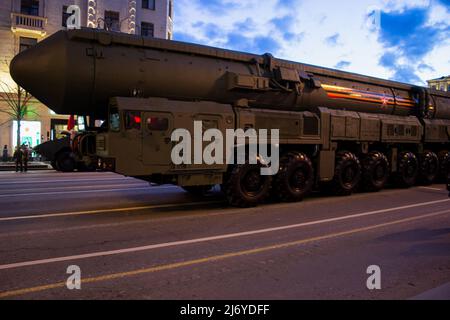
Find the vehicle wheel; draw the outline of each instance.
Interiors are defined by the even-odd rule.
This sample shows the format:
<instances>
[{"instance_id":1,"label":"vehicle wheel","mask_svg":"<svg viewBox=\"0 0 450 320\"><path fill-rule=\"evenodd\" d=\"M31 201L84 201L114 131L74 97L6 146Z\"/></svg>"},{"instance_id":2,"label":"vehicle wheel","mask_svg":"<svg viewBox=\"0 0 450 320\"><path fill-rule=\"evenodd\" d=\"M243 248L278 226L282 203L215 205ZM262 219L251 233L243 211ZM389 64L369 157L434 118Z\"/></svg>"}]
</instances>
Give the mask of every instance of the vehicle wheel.
<instances>
[{"instance_id":1,"label":"vehicle wheel","mask_svg":"<svg viewBox=\"0 0 450 320\"><path fill-rule=\"evenodd\" d=\"M420 157L420 182L426 185L431 185L436 179L439 173L440 168L439 167L439 158L434 152L426 151Z\"/></svg>"},{"instance_id":2,"label":"vehicle wheel","mask_svg":"<svg viewBox=\"0 0 450 320\"><path fill-rule=\"evenodd\" d=\"M362 187L364 191L377 192L383 189L388 181L389 175L389 162L387 158L383 153L377 152L372 152L362 161L362 169L363 173L362 178Z\"/></svg>"},{"instance_id":3,"label":"vehicle wheel","mask_svg":"<svg viewBox=\"0 0 450 320\"><path fill-rule=\"evenodd\" d=\"M341 152L337 154L336 162L335 175L333 180L331 184L331 191L336 195L343 195L341 196L349 195L353 193L357 187L361 179L361 165L359 159L353 153L349 152Z\"/></svg>"},{"instance_id":4,"label":"vehicle wheel","mask_svg":"<svg viewBox=\"0 0 450 320\"><path fill-rule=\"evenodd\" d=\"M271 176L261 176L261 165L255 165L245 164L243 165L236 165L230 173L228 179L225 184L224 189L228 201L232 206L241 207L252 207L264 202L269 197L273 180Z\"/></svg>"},{"instance_id":5,"label":"vehicle wheel","mask_svg":"<svg viewBox=\"0 0 450 320\"><path fill-rule=\"evenodd\" d=\"M417 158L414 153L410 152L404 152L400 154L398 164L398 168L396 176L397 184L401 187L408 188L414 186L416 182L419 171L419 164Z\"/></svg>"},{"instance_id":6,"label":"vehicle wheel","mask_svg":"<svg viewBox=\"0 0 450 320\"><path fill-rule=\"evenodd\" d=\"M57 157L56 161L57 167L60 171L65 172L73 172L75 169L75 161L72 156L70 152L64 152L57 156Z\"/></svg>"},{"instance_id":7,"label":"vehicle wheel","mask_svg":"<svg viewBox=\"0 0 450 320\"><path fill-rule=\"evenodd\" d=\"M192 195L197 196L202 196L204 195L213 189L214 186L185 186L187 187L182 187L184 190Z\"/></svg>"},{"instance_id":8,"label":"vehicle wheel","mask_svg":"<svg viewBox=\"0 0 450 320\"><path fill-rule=\"evenodd\" d=\"M51 166L54 170L59 171L58 167L57 166L57 162L54 160L50 162Z\"/></svg>"},{"instance_id":9,"label":"vehicle wheel","mask_svg":"<svg viewBox=\"0 0 450 320\"><path fill-rule=\"evenodd\" d=\"M301 201L306 195L310 193L314 183L314 169L311 161L305 154L292 152L284 156L280 159L280 170L274 180L274 195L281 201L290 202Z\"/></svg>"},{"instance_id":10,"label":"vehicle wheel","mask_svg":"<svg viewBox=\"0 0 450 320\"><path fill-rule=\"evenodd\" d=\"M439 160L440 168L439 177L442 181L446 182L447 180L448 173L450 169L450 152L448 151L440 151L438 156Z\"/></svg>"}]
</instances>

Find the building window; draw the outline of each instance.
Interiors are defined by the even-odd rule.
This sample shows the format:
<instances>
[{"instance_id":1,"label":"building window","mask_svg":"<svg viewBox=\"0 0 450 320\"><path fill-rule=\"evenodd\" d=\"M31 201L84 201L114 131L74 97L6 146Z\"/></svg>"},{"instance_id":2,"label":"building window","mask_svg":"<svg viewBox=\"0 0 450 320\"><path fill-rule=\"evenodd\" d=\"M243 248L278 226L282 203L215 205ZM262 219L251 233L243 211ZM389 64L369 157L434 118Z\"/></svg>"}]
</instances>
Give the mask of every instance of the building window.
<instances>
[{"instance_id":1,"label":"building window","mask_svg":"<svg viewBox=\"0 0 450 320\"><path fill-rule=\"evenodd\" d=\"M146 9L155 10L156 6L155 0L142 0L142 8Z\"/></svg>"},{"instance_id":2,"label":"building window","mask_svg":"<svg viewBox=\"0 0 450 320\"><path fill-rule=\"evenodd\" d=\"M141 23L141 35L145 37L154 37L154 26L152 23L142 22Z\"/></svg>"},{"instance_id":3,"label":"building window","mask_svg":"<svg viewBox=\"0 0 450 320\"><path fill-rule=\"evenodd\" d=\"M104 20L105 25L105 29L112 31L120 31L120 16L119 12L111 11L105 11Z\"/></svg>"},{"instance_id":4,"label":"building window","mask_svg":"<svg viewBox=\"0 0 450 320\"><path fill-rule=\"evenodd\" d=\"M22 52L31 47L37 44L37 39L33 38L24 37L20 37L19 42L19 52Z\"/></svg>"},{"instance_id":5,"label":"building window","mask_svg":"<svg viewBox=\"0 0 450 320\"><path fill-rule=\"evenodd\" d=\"M21 0L21 13L26 15L39 16L39 1L37 0Z\"/></svg>"},{"instance_id":6,"label":"building window","mask_svg":"<svg viewBox=\"0 0 450 320\"><path fill-rule=\"evenodd\" d=\"M62 14L62 25L63 27L67 27L67 22L68 18L72 15L69 13L67 13L68 6L65 6L64 4L62 11L63 9Z\"/></svg>"},{"instance_id":7,"label":"building window","mask_svg":"<svg viewBox=\"0 0 450 320\"><path fill-rule=\"evenodd\" d=\"M440 91L445 91L444 86L445 85L441 85L440 87Z\"/></svg>"},{"instance_id":8,"label":"building window","mask_svg":"<svg viewBox=\"0 0 450 320\"><path fill-rule=\"evenodd\" d=\"M448 84L447 87L447 91L450 92L450 84Z\"/></svg>"}]
</instances>

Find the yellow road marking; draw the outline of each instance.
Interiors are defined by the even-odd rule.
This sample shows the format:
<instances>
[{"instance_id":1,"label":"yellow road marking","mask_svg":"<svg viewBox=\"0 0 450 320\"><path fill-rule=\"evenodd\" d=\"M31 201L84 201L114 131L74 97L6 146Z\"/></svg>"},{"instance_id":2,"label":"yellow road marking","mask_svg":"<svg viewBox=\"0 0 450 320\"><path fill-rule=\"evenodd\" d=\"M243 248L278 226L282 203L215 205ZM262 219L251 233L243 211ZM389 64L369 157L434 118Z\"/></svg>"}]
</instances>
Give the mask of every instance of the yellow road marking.
<instances>
[{"instance_id":1,"label":"yellow road marking","mask_svg":"<svg viewBox=\"0 0 450 320\"><path fill-rule=\"evenodd\" d=\"M450 210L398 220L366 227L358 228L346 231L320 236L279 244L253 249L234 252L188 261L169 264L130 271L82 279L82 284L99 282L144 274L153 273L163 271L200 264L219 261L232 258L267 252L279 249L283 249L308 243L339 237L346 236L385 227L433 217L450 213ZM49 290L58 288L62 288L66 286L66 282L60 282L51 284L27 288L2 292L0 294L0 298L4 298L21 295Z\"/></svg>"}]
</instances>

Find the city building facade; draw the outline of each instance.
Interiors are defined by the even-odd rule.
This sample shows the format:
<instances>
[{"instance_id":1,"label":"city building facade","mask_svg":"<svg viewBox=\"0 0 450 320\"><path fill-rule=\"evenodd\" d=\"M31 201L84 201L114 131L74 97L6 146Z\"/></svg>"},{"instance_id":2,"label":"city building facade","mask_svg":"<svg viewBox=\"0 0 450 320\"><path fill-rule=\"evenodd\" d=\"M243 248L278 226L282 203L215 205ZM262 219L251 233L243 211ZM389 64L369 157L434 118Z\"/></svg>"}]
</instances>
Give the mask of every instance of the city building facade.
<instances>
[{"instance_id":1,"label":"city building facade","mask_svg":"<svg viewBox=\"0 0 450 320\"><path fill-rule=\"evenodd\" d=\"M65 28L68 16L67 9L70 5L77 5L81 11L81 27L98 28L131 34L138 34L149 37L172 39L173 21L173 0L0 0L0 111L9 109L5 92L13 93L17 91L17 86L9 75L9 63L16 54L32 46L54 33ZM21 125L21 141L33 147L43 142L59 137L61 131L66 128L67 122L69 116L56 114L35 99L31 99L28 105L29 111ZM0 147L7 146L11 155L16 145L17 123L7 114L0 112Z\"/></svg>"},{"instance_id":2,"label":"city building facade","mask_svg":"<svg viewBox=\"0 0 450 320\"><path fill-rule=\"evenodd\" d=\"M445 76L437 79L429 80L427 81L430 88L431 88L442 91L450 92L450 74L449 76Z\"/></svg>"}]
</instances>

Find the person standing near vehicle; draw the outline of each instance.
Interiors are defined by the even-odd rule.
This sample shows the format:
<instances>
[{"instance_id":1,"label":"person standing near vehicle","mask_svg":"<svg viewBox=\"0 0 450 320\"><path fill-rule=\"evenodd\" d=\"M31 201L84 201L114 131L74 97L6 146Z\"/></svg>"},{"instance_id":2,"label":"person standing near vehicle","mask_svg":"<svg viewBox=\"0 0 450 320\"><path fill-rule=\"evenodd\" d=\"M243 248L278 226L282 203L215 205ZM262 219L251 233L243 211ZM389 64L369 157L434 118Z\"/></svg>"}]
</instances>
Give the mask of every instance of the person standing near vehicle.
<instances>
[{"instance_id":1,"label":"person standing near vehicle","mask_svg":"<svg viewBox=\"0 0 450 320\"><path fill-rule=\"evenodd\" d=\"M5 162L9 161L8 160L8 149L7 145L4 145L2 157L2 161Z\"/></svg>"},{"instance_id":2,"label":"person standing near vehicle","mask_svg":"<svg viewBox=\"0 0 450 320\"><path fill-rule=\"evenodd\" d=\"M14 153L13 157L15 161L16 168L16 172L23 172L23 154L22 149L18 146L17 146Z\"/></svg>"},{"instance_id":3,"label":"person standing near vehicle","mask_svg":"<svg viewBox=\"0 0 450 320\"><path fill-rule=\"evenodd\" d=\"M22 150L23 161L24 171L27 172L28 170L28 163L30 155L30 151L28 147L28 145L24 144Z\"/></svg>"}]
</instances>

